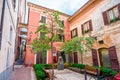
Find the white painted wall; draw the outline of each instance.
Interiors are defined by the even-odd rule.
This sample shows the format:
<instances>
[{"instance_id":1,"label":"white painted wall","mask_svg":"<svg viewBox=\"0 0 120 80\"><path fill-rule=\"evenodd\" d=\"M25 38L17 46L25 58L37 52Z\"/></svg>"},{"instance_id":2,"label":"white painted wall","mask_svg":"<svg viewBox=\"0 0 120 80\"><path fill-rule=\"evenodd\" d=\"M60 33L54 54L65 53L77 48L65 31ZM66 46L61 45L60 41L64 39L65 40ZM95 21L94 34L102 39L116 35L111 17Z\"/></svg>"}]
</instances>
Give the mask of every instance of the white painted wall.
<instances>
[{"instance_id":1,"label":"white painted wall","mask_svg":"<svg viewBox=\"0 0 120 80\"><path fill-rule=\"evenodd\" d=\"M2 37L2 41L0 53L0 80L7 80L7 78L9 77L9 73L13 70L12 69L14 63L15 55L14 51L15 49L15 42L17 29L17 25L18 11L18 5L20 2L20 0L16 0L16 5L15 10L12 3L12 0L5 0L6 4L5 2L5 8L4 21L3 26ZM8 49L9 47L10 49L10 54L9 59L10 65L9 67L5 66L7 65ZM10 42L9 39L10 28L12 28L12 39ZM2 2L4 0L0 0L0 10L1 12L1 8ZM23 15L22 13L23 17L25 15L25 11L23 12L22 10ZM24 2L27 0L21 0ZM26 7L24 6L20 8ZM22 3L21 7L23 5ZM9 70L10 72L7 71ZM25 10L24 8L23 10Z\"/></svg>"}]
</instances>

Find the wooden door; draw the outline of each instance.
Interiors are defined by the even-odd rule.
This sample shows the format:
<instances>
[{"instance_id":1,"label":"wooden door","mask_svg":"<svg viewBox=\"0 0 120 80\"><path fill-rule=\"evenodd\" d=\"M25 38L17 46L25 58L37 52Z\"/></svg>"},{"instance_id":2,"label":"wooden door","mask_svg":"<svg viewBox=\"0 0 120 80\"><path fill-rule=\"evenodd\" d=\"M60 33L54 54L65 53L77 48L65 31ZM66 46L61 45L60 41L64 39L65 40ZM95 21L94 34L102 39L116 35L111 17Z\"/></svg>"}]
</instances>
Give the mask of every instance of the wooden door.
<instances>
[{"instance_id":1,"label":"wooden door","mask_svg":"<svg viewBox=\"0 0 120 80\"><path fill-rule=\"evenodd\" d=\"M42 53L38 53L36 56L36 64L41 64L42 62Z\"/></svg>"},{"instance_id":2,"label":"wooden door","mask_svg":"<svg viewBox=\"0 0 120 80\"><path fill-rule=\"evenodd\" d=\"M119 66L118 60L116 52L116 50L115 46L113 46L109 48L109 54L111 66L112 69L118 71L119 72L120 71Z\"/></svg>"},{"instance_id":3,"label":"wooden door","mask_svg":"<svg viewBox=\"0 0 120 80\"><path fill-rule=\"evenodd\" d=\"M74 54L74 63L78 63L78 59L77 52L72 53Z\"/></svg>"},{"instance_id":4,"label":"wooden door","mask_svg":"<svg viewBox=\"0 0 120 80\"><path fill-rule=\"evenodd\" d=\"M69 63L73 63L73 60L72 53L69 53L68 56L68 61Z\"/></svg>"}]
</instances>

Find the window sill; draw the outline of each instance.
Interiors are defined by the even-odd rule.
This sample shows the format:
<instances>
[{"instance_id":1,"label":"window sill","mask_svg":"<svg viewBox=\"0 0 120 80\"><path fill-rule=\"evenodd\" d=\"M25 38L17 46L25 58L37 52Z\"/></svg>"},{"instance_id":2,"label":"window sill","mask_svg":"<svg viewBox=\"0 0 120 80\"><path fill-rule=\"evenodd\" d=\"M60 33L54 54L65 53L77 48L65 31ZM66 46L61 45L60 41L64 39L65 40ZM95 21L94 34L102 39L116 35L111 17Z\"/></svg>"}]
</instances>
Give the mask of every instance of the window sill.
<instances>
[{"instance_id":1,"label":"window sill","mask_svg":"<svg viewBox=\"0 0 120 80\"><path fill-rule=\"evenodd\" d=\"M118 18L117 18L110 20L110 24L114 23L120 20L119 16Z\"/></svg>"}]
</instances>

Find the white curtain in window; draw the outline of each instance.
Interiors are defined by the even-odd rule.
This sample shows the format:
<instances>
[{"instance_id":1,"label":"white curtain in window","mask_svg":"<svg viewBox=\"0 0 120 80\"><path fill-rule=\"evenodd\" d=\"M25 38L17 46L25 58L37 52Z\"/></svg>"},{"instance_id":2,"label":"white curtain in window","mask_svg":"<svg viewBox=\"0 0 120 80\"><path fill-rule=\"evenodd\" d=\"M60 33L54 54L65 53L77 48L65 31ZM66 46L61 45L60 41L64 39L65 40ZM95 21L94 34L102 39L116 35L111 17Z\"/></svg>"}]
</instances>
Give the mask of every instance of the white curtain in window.
<instances>
[{"instance_id":1,"label":"white curtain in window","mask_svg":"<svg viewBox=\"0 0 120 80\"><path fill-rule=\"evenodd\" d=\"M115 17L118 17L119 14L118 9L116 6L113 10L114 12Z\"/></svg>"},{"instance_id":2,"label":"white curtain in window","mask_svg":"<svg viewBox=\"0 0 120 80\"><path fill-rule=\"evenodd\" d=\"M113 20L114 18L113 11L111 9L109 12L109 16L110 20Z\"/></svg>"},{"instance_id":3,"label":"white curtain in window","mask_svg":"<svg viewBox=\"0 0 120 80\"><path fill-rule=\"evenodd\" d=\"M84 30L89 30L89 22L88 22L84 24Z\"/></svg>"}]
</instances>

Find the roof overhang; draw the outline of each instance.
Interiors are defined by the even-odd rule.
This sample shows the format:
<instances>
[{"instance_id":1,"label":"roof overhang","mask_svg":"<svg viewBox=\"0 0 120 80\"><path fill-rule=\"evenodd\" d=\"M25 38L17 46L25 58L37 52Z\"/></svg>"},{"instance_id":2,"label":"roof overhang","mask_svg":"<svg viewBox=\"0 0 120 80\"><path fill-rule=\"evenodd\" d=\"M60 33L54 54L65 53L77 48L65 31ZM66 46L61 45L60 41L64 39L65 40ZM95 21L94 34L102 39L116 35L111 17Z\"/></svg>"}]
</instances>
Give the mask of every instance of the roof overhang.
<instances>
[{"instance_id":1,"label":"roof overhang","mask_svg":"<svg viewBox=\"0 0 120 80\"><path fill-rule=\"evenodd\" d=\"M88 7L94 2L97 0L90 0L85 4L77 11L70 17L69 16L68 21L70 21L78 15L80 14L78 13L80 13Z\"/></svg>"}]
</instances>

